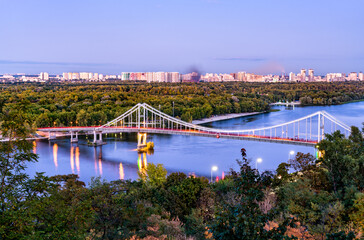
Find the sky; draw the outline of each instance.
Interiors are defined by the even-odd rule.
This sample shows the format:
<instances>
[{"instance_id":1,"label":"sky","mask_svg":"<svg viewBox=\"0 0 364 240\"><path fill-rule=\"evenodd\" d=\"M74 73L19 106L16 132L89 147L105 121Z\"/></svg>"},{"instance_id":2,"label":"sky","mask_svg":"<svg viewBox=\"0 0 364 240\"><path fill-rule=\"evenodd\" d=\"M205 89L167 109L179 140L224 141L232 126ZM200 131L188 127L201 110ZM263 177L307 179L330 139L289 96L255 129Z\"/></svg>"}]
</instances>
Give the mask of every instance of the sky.
<instances>
[{"instance_id":1,"label":"sky","mask_svg":"<svg viewBox=\"0 0 364 240\"><path fill-rule=\"evenodd\" d=\"M184 73L192 71L222 73L244 71L265 74L270 73L297 72L302 68L313 68L317 74L324 74L328 72L342 72L346 73L364 71L364 0L184 0L0 0L0 74L9 73L37 74L42 71L56 74L87 71L108 74L119 74L123 72L171 71Z\"/></svg>"}]
</instances>

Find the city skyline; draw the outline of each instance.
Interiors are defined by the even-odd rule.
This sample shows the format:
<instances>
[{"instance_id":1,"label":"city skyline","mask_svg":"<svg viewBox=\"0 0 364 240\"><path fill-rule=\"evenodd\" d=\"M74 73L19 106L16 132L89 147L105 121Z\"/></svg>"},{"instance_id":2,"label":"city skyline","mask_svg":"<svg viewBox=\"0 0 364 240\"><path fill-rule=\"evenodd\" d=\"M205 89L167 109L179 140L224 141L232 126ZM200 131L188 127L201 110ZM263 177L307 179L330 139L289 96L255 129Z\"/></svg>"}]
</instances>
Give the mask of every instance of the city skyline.
<instances>
[{"instance_id":1,"label":"city skyline","mask_svg":"<svg viewBox=\"0 0 364 240\"><path fill-rule=\"evenodd\" d=\"M364 64L364 47L361 43L364 34L362 30L364 1L305 1L305 4L286 0L257 2L253 1L242 2L238 1L201 0L197 1L121 1L109 0L101 2L97 1L64 1L60 2L40 0L35 2L20 0L18 1L0 1L0 7L3 11L0 17L0 31L3 35L0 41L0 74L23 72L30 74L37 74L43 71L53 73L90 71L118 74L123 70L134 72L151 72L162 71L186 73L195 70L201 72L236 72L241 71L254 72L259 74L299 72L301 68L314 68L317 73L323 75L330 72L355 72L362 71Z\"/></svg>"},{"instance_id":2,"label":"city skyline","mask_svg":"<svg viewBox=\"0 0 364 240\"><path fill-rule=\"evenodd\" d=\"M17 81L24 82L41 82L56 81L60 82L73 81L110 81L145 81L149 83L154 82L171 82L175 83L186 82L224 82L231 81L254 82L325 82L348 81L364 81L364 72L336 73L326 73L326 75L315 75L315 70L311 68L309 69L301 69L299 73L290 72L289 74L284 73L280 74L270 74L262 75L243 71L232 73L208 73L202 74L197 72L193 72L185 74L177 72L165 72L161 71L155 72L122 72L119 74L106 74L95 72L64 72L61 74L53 75L46 72L42 72L39 74L27 74L23 73L13 74L0 74L0 82L13 82Z\"/></svg>"}]
</instances>

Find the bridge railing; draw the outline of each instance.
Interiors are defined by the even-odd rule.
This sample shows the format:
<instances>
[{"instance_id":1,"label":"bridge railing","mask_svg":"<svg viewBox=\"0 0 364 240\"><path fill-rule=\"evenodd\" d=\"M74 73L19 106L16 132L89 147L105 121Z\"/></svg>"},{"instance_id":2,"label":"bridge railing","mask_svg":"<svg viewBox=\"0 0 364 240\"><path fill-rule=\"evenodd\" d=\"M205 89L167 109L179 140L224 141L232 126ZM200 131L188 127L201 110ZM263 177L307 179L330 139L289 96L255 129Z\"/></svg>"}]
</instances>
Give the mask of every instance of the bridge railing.
<instances>
[{"instance_id":1,"label":"bridge railing","mask_svg":"<svg viewBox=\"0 0 364 240\"><path fill-rule=\"evenodd\" d=\"M186 122L168 115L152 107L145 103L139 103L117 118L99 127L98 129L107 128L113 126L118 126L119 122L121 127L135 127L140 129L145 128L152 128L167 129L177 131L181 130L203 132L214 134L235 134L264 137L284 139L303 139L307 141L311 141L315 139L317 141L323 139L324 135L328 131L325 121L329 121L335 130L342 130L347 136L350 132L350 128L326 112L320 111L311 114L298 119L276 125L252 129L242 129L238 130L230 129L219 129L206 127Z\"/></svg>"}]
</instances>

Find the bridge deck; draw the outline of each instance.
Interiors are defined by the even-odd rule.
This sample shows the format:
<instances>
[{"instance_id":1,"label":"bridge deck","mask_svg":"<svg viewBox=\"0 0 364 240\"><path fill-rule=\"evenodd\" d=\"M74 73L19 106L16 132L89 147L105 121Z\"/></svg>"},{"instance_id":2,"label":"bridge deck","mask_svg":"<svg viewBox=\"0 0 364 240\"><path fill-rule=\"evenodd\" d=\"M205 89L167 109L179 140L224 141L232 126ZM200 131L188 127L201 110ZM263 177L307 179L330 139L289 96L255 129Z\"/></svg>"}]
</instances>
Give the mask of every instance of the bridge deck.
<instances>
[{"instance_id":1,"label":"bridge deck","mask_svg":"<svg viewBox=\"0 0 364 240\"><path fill-rule=\"evenodd\" d=\"M38 131L45 132L62 132L79 131L85 134L93 134L93 130L94 131L105 133L138 132L144 132L154 134L187 135L208 137L223 138L258 141L268 142L285 143L299 145L312 146L317 144L317 141L312 141L304 139L298 138L285 138L265 136L233 133L222 133L210 131L190 130L171 129L161 128L148 128L126 127L107 127L99 128L96 126L91 127L67 127L45 128L39 128Z\"/></svg>"}]
</instances>

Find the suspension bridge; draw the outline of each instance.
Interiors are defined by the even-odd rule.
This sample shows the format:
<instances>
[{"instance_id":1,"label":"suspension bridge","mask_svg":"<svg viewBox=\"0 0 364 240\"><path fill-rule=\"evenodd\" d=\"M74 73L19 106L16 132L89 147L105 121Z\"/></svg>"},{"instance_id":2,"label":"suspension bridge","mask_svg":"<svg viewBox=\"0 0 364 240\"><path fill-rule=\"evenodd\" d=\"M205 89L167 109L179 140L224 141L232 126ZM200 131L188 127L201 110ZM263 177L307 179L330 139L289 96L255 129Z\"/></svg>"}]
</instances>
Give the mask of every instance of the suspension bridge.
<instances>
[{"instance_id":1,"label":"suspension bridge","mask_svg":"<svg viewBox=\"0 0 364 240\"><path fill-rule=\"evenodd\" d=\"M295 120L272 126L252 129L232 130L234 129L218 129L206 127L186 122L168 115L156 109L145 103L139 103L115 119L101 126L92 126L90 127L84 126L39 128L37 131L47 134L48 139L54 139L60 136L70 136L72 142L77 142L79 134L93 135L93 142L94 146L104 144L102 138L102 134L115 133L134 132L138 133L138 147L142 147L146 145L146 141L147 133L154 134L167 134L188 135L208 137L225 138L259 141L292 144L311 146L315 145L324 138L325 134L340 130L346 137L350 135L351 128L325 111L319 111Z\"/></svg>"}]
</instances>

